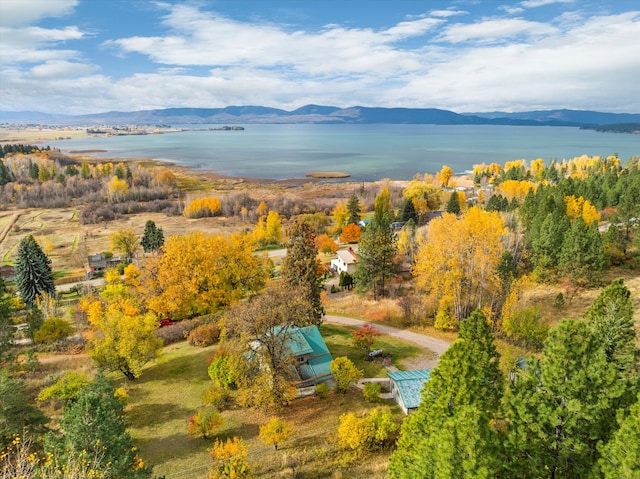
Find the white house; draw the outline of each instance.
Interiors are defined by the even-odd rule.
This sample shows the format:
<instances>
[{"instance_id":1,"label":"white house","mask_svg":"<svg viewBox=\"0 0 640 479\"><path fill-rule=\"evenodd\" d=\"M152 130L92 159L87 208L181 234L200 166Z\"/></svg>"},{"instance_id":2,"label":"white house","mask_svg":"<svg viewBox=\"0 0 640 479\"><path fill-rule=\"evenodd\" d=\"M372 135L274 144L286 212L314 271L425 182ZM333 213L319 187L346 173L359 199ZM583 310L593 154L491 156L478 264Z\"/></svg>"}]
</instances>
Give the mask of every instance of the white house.
<instances>
[{"instance_id":1,"label":"white house","mask_svg":"<svg viewBox=\"0 0 640 479\"><path fill-rule=\"evenodd\" d=\"M339 274L342 272L346 272L352 275L355 271L357 259L356 252L350 247L345 250L338 250L336 254L337 254L337 258L331 260L331 269Z\"/></svg>"}]
</instances>

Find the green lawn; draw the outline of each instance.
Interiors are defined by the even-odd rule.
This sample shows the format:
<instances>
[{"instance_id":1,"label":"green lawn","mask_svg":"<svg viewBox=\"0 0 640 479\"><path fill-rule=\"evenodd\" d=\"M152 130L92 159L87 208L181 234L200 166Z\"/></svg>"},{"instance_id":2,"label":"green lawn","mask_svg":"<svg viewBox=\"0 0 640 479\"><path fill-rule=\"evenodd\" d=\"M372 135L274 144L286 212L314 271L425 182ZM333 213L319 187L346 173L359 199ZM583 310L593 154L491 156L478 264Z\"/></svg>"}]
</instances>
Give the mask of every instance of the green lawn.
<instances>
[{"instance_id":1,"label":"green lawn","mask_svg":"<svg viewBox=\"0 0 640 479\"><path fill-rule=\"evenodd\" d=\"M212 446L214 439L197 439L189 437L186 432L187 419L201 406L200 396L210 383L207 373L207 360L217 347L197 348L183 342L167 347L162 361L146 366L140 379L131 382L118 377L117 382L128 389L130 398L127 410L130 431L141 456L147 464L154 466L154 475L165 475L166 479L177 478L206 478L211 459L207 450ZM309 461L302 467L303 477L331 478L336 467L334 463L337 456L333 441L341 413L354 412L361 415L374 406L364 401L360 393L351 391L346 394L331 393L327 399L312 397L297 400L276 415L294 424L294 437L275 451L272 446L265 446L258 439L259 426L267 422L271 416L260 411L235 408L222 413L224 423L217 436L221 439L236 436L243 438L249 448L249 460L254 467L255 475L261 478L290 477L282 474L282 461L285 456L294 452L305 451ZM384 371L377 364L358 359L349 345L351 328L323 325L321 329L333 354L350 356L369 374L384 376ZM389 451L382 451L348 467L349 478L373 479L386 477L386 464ZM394 351L395 357L407 357L418 352L418 348L387 338L381 338L380 347ZM389 404L400 422L403 416L398 407Z\"/></svg>"},{"instance_id":2,"label":"green lawn","mask_svg":"<svg viewBox=\"0 0 640 479\"><path fill-rule=\"evenodd\" d=\"M347 356L356 366L364 371L366 377L387 377L387 372L383 365L377 361L369 361L365 360L363 352L352 348L352 332L358 328L325 323L320 326L320 331L333 357ZM404 369L402 365L402 360L417 356L422 351L419 347L412 343L403 341L387 335L381 335L376 340L374 347L376 349L381 349L386 353L391 354L392 364L399 369Z\"/></svg>"}]
</instances>

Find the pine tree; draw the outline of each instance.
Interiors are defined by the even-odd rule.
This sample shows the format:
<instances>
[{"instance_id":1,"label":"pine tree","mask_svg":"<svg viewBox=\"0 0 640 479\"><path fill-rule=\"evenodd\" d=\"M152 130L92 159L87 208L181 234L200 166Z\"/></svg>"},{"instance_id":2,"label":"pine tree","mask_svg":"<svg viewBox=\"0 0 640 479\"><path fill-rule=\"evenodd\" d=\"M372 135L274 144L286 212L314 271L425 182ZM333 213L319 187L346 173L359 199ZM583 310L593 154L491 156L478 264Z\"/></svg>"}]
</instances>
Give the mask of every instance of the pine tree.
<instances>
[{"instance_id":1,"label":"pine tree","mask_svg":"<svg viewBox=\"0 0 640 479\"><path fill-rule=\"evenodd\" d=\"M386 213L381 220L374 218L361 235L358 251L358 259L354 276L354 280L359 291L364 291L372 287L374 300L385 294L385 280L395 272L395 265L394 261L397 253L396 237L390 227L391 221Z\"/></svg>"},{"instance_id":2,"label":"pine tree","mask_svg":"<svg viewBox=\"0 0 640 479\"><path fill-rule=\"evenodd\" d=\"M15 269L16 275L16 283L21 297L27 306L31 307L34 303L37 297L43 294L55 295L55 289L50 259L46 255L32 236L30 234L21 240L18 249Z\"/></svg>"},{"instance_id":3,"label":"pine tree","mask_svg":"<svg viewBox=\"0 0 640 479\"><path fill-rule=\"evenodd\" d=\"M76 400L67 406L61 423L62 435L56 438L50 438L48 448L57 457L63 457L71 453L89 452L89 457L97 457L102 459L102 466L109 471L109 477L116 477L124 479L139 479L149 477L151 470L145 467L138 468L141 462L133 445L131 437L126 430L123 405L115 395L113 387L102 373L98 373L93 381L79 393Z\"/></svg>"},{"instance_id":4,"label":"pine tree","mask_svg":"<svg viewBox=\"0 0 640 479\"><path fill-rule=\"evenodd\" d=\"M568 275L573 283L579 285L594 285L600 280L602 273L606 266L606 257L601 236L595 222L587 226L581 217L575 220L569 232L564 239L560 253L559 262L560 271Z\"/></svg>"},{"instance_id":5,"label":"pine tree","mask_svg":"<svg viewBox=\"0 0 640 479\"><path fill-rule=\"evenodd\" d=\"M13 343L14 331L12 319L11 320L12 310L11 297L7 290L3 279L0 276L0 365L2 365L8 357L6 357Z\"/></svg>"},{"instance_id":6,"label":"pine tree","mask_svg":"<svg viewBox=\"0 0 640 479\"><path fill-rule=\"evenodd\" d=\"M485 317L481 312L475 310L470 317L462 322L459 337L440 358L437 367L431 371L431 378L422 391L422 400L416 413L406 418L403 424L397 450L392 455L389 466L389 477L395 479L466 477L489 478L495 477L500 460L498 434L490 427L503 393L503 377L499 367L499 356L493 343L493 337Z\"/></svg>"},{"instance_id":7,"label":"pine tree","mask_svg":"<svg viewBox=\"0 0 640 479\"><path fill-rule=\"evenodd\" d=\"M634 310L630 291L624 284L623 279L617 279L603 289L592 305L585 313L585 317L592 332L603 347L608 362L614 364L622 377L628 377L637 370L638 352L636 348L636 332L634 326Z\"/></svg>"},{"instance_id":8,"label":"pine tree","mask_svg":"<svg viewBox=\"0 0 640 479\"><path fill-rule=\"evenodd\" d=\"M638 394L635 404L632 405L626 417L621 410L618 417L620 426L609 442L601 449L602 457L599 462L604 479L636 478L640 477L640 394Z\"/></svg>"},{"instance_id":9,"label":"pine tree","mask_svg":"<svg viewBox=\"0 0 640 479\"><path fill-rule=\"evenodd\" d=\"M1 159L0 161L0 186L4 185L10 182L14 181L14 179L13 175L9 169L7 167Z\"/></svg>"},{"instance_id":10,"label":"pine tree","mask_svg":"<svg viewBox=\"0 0 640 479\"><path fill-rule=\"evenodd\" d=\"M576 320L565 320L548 335L543 351L544 360L532 359L528 361L526 371L522 371L511 384L510 390L506 396L506 422L508 426L507 446L504 477L537 478L548 478L552 479L588 477L598 460L597 447L598 443L607 441L613 431L615 422L615 403L623 392L623 385L618 379L614 364L608 363L602 345L590 332L585 322Z\"/></svg>"},{"instance_id":11,"label":"pine tree","mask_svg":"<svg viewBox=\"0 0 640 479\"><path fill-rule=\"evenodd\" d=\"M410 220L410 219L417 223L418 217L412 198L407 198L403 203L401 209L400 217L401 221L406 222Z\"/></svg>"},{"instance_id":12,"label":"pine tree","mask_svg":"<svg viewBox=\"0 0 640 479\"><path fill-rule=\"evenodd\" d=\"M461 211L459 199L458 194L455 190L451 195L448 201L445 209L447 213L450 213L458 215Z\"/></svg>"},{"instance_id":13,"label":"pine tree","mask_svg":"<svg viewBox=\"0 0 640 479\"><path fill-rule=\"evenodd\" d=\"M141 245L145 253L156 251L161 248L164 244L164 236L162 228L158 228L153 220L148 220L145 224L142 240L141 238Z\"/></svg>"},{"instance_id":14,"label":"pine tree","mask_svg":"<svg viewBox=\"0 0 640 479\"><path fill-rule=\"evenodd\" d=\"M25 385L21 381L9 378L8 371L4 370L0 372L0 451L4 451L14 438L14 435L26 433L40 433L44 431L44 425L49 421L40 410L31 404L25 391Z\"/></svg>"},{"instance_id":15,"label":"pine tree","mask_svg":"<svg viewBox=\"0 0 640 479\"><path fill-rule=\"evenodd\" d=\"M347 204L347 208L349 215L347 222L348 225L352 223L357 224L360 220L360 214L361 206L357 195L353 194L350 198Z\"/></svg>"},{"instance_id":16,"label":"pine tree","mask_svg":"<svg viewBox=\"0 0 640 479\"><path fill-rule=\"evenodd\" d=\"M319 324L324 313L324 308L320 297L322 290L322 267L317 258L318 252L315 242L315 234L309 224L303 221L294 221L288 232L287 253L282 264L282 281L292 289L302 289L305 293L305 298L312 307L316 324Z\"/></svg>"}]
</instances>

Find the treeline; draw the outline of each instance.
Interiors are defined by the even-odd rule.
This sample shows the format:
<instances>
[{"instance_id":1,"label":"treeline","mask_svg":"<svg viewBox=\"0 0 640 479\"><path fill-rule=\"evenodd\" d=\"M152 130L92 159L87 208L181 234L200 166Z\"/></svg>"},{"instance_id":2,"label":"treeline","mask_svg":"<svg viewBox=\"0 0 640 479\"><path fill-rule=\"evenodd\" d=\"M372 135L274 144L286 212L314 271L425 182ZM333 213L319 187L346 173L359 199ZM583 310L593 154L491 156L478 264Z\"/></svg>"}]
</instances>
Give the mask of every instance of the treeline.
<instances>
[{"instance_id":1,"label":"treeline","mask_svg":"<svg viewBox=\"0 0 640 479\"><path fill-rule=\"evenodd\" d=\"M50 146L48 146L41 148L35 145L15 144L6 144L4 145L0 145L0 158L3 158L12 154L17 153L28 154L36 152L47 151L51 150Z\"/></svg>"},{"instance_id":2,"label":"treeline","mask_svg":"<svg viewBox=\"0 0 640 479\"><path fill-rule=\"evenodd\" d=\"M67 207L78 201L86 204L79 215L82 223L91 223L119 218L122 214L150 211L156 212L161 211L167 214L181 214L175 175L166 169L148 169L136 164L132 165L124 163L102 163L92 164L85 162L79 163L56 152L35 147L32 151L22 145L13 145L10 152L0 163L0 205L15 205L22 208L36 207Z\"/></svg>"},{"instance_id":3,"label":"treeline","mask_svg":"<svg viewBox=\"0 0 640 479\"><path fill-rule=\"evenodd\" d=\"M481 312L477 311L462 322L459 337L442 356L422 392L422 400L417 412L405 419L397 448L390 460L389 477L397 479L451 477L510 478L635 478L640 474L640 374L630 292L620 279L603 290L582 320L566 319L549 333L540 358L532 356L509 368L506 377L500 367L500 357L495 348L489 324Z\"/></svg>"}]
</instances>

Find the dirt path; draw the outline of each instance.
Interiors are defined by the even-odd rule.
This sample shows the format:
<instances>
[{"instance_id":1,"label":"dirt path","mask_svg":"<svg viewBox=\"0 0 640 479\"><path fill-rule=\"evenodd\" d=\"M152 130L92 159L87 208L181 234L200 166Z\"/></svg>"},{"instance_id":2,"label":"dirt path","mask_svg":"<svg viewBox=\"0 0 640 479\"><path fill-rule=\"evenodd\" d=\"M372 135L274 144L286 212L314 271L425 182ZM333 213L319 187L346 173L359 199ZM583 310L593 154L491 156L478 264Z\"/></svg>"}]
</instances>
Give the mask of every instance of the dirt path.
<instances>
[{"instance_id":1,"label":"dirt path","mask_svg":"<svg viewBox=\"0 0 640 479\"><path fill-rule=\"evenodd\" d=\"M22 211L21 211L14 213L14 214L11 220L0 234L0 243L2 243L7 235L22 213Z\"/></svg>"},{"instance_id":2,"label":"dirt path","mask_svg":"<svg viewBox=\"0 0 640 479\"><path fill-rule=\"evenodd\" d=\"M434 368L437 363L437 358L447 350L450 344L446 341L414 332L376 323L375 326L380 333L395 337L410 342L414 343L421 347L429 350L436 354L436 358L419 356L405 361L404 366L410 369ZM330 315L325 315L324 320L331 323L360 327L366 323L371 324L371 322L342 316Z\"/></svg>"}]
</instances>

